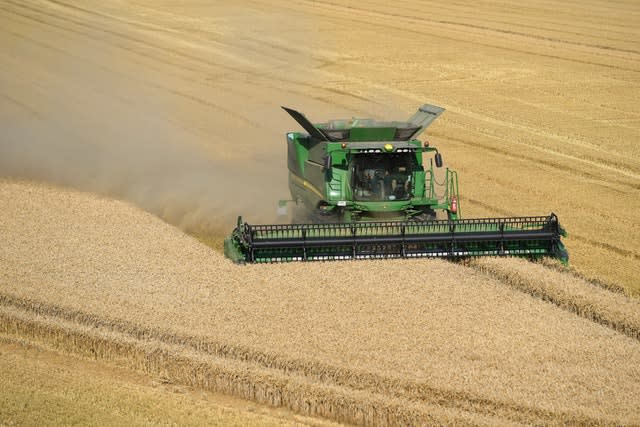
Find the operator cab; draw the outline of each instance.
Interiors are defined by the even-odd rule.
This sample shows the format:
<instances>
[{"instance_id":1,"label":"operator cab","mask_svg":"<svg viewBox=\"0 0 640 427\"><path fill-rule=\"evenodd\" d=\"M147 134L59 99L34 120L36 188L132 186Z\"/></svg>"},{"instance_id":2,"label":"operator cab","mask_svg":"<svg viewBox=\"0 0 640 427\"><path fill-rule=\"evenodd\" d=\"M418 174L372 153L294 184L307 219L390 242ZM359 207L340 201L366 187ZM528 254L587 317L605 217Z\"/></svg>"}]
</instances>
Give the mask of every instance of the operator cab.
<instances>
[{"instance_id":1,"label":"operator cab","mask_svg":"<svg viewBox=\"0 0 640 427\"><path fill-rule=\"evenodd\" d=\"M355 201L392 201L409 200L412 196L413 185L412 181L413 173L419 167L414 153L362 153L353 155L351 166L351 184Z\"/></svg>"}]
</instances>

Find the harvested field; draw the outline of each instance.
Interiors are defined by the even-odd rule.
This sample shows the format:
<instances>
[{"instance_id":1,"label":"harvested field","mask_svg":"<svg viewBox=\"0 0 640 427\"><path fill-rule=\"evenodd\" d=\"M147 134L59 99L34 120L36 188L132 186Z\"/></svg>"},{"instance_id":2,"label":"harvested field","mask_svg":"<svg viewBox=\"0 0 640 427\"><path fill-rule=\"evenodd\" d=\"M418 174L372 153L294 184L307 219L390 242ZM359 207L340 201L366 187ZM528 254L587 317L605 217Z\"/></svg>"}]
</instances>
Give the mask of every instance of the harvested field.
<instances>
[{"instance_id":1,"label":"harvested field","mask_svg":"<svg viewBox=\"0 0 640 427\"><path fill-rule=\"evenodd\" d=\"M636 142L640 133L640 8L636 2L511 2L437 3L403 0L392 5L380 1L208 2L9 0L0 3L0 306L1 369L16 366L13 349L26 345L101 363L176 386L223 393L308 415L366 424L446 423L497 424L639 424L640 284L640 155ZM571 269L517 260L486 259L457 264L438 261L348 262L335 264L234 266L221 257L219 243L240 213L250 222L273 222L277 198L287 198L284 132L297 127L278 107L288 104L316 120L351 116L401 120L427 101L448 110L430 129L429 138L460 177L462 214L468 217L557 213L568 234ZM27 380L44 370L25 349L28 360L16 392L47 397ZM275 417L267 411L238 423L317 422L310 418ZM140 399L150 404L168 398L139 388ZM3 415L19 423L42 418L21 418L19 411ZM96 380L112 390L118 387L98 374ZM194 418L171 418L196 423L202 413L194 407ZM217 246L213 251L183 231Z\"/></svg>"},{"instance_id":2,"label":"harvested field","mask_svg":"<svg viewBox=\"0 0 640 427\"><path fill-rule=\"evenodd\" d=\"M330 422L295 415L283 409L277 410L231 397L210 393L171 383L165 379L153 380L144 375L96 361L90 361L28 345L24 341L0 343L0 386L3 391L0 417L5 425L11 425L17 414L21 415L21 425L95 425L108 426L164 424L180 425L263 426L294 426L307 425L326 426L337 425Z\"/></svg>"},{"instance_id":3,"label":"harvested field","mask_svg":"<svg viewBox=\"0 0 640 427\"><path fill-rule=\"evenodd\" d=\"M618 327L586 318L510 287L501 281L470 268L442 261L344 262L330 266L324 263L253 266L235 266L205 246L158 219L121 202L30 183L3 182L1 194L5 214L1 228L9 243L2 249L1 291L3 336L29 339L57 349L106 360L176 382L290 408L308 415L318 415L348 422L381 424L413 422L532 423L595 423L638 422L635 399L640 396L640 341L615 331ZM604 296L590 284L570 276L572 287L557 282L565 298L593 299L592 308L637 331L640 326L638 301L607 291ZM541 266L513 261L509 271L546 269Z\"/></svg>"}]
</instances>

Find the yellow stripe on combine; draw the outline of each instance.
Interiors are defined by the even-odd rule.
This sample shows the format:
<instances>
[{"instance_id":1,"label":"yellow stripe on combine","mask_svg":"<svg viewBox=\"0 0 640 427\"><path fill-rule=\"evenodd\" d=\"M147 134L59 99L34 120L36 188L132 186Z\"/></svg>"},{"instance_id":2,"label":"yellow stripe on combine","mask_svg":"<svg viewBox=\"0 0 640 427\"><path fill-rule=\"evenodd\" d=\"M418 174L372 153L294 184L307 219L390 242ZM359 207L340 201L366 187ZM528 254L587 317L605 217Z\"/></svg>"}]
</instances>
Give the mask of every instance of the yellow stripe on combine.
<instances>
[{"instance_id":1,"label":"yellow stripe on combine","mask_svg":"<svg viewBox=\"0 0 640 427\"><path fill-rule=\"evenodd\" d=\"M324 197L320 190L315 187L314 185L307 181L302 179L294 174L290 174L290 178L297 182L305 188L309 189L311 191L315 194L321 199L324 199Z\"/></svg>"}]
</instances>

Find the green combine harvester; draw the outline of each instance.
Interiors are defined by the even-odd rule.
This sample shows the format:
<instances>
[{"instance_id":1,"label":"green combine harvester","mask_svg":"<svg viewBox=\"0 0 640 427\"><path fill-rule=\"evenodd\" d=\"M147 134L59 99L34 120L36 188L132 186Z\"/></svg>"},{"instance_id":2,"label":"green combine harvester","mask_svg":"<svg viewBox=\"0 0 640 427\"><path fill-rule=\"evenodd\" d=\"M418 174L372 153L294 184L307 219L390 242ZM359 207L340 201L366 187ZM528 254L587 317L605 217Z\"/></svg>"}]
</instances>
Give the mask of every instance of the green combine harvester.
<instances>
[{"instance_id":1,"label":"green combine harvester","mask_svg":"<svg viewBox=\"0 0 640 427\"><path fill-rule=\"evenodd\" d=\"M237 263L246 263L389 258L500 256L542 257L549 256L568 263L568 254L560 239L566 235L556 215L503 218L462 219L459 199L457 173L447 168L436 176L436 168L442 168L442 158L437 149L416 139L445 109L425 104L406 122L382 122L369 119L332 120L326 123L312 124L302 113L282 107L306 132L289 132L286 136L288 156L289 184L292 200L280 202L282 209L289 203L295 204L295 216L292 224L254 225L246 223L239 216L237 226L225 242L225 255Z\"/></svg>"}]
</instances>

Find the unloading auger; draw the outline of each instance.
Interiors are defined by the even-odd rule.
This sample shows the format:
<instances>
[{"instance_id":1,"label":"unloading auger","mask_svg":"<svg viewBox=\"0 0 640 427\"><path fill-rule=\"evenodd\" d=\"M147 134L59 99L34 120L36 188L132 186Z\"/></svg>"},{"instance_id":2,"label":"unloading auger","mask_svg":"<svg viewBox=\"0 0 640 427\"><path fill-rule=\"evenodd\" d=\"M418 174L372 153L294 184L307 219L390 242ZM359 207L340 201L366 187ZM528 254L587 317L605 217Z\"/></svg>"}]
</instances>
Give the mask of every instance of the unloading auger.
<instances>
[{"instance_id":1,"label":"unloading auger","mask_svg":"<svg viewBox=\"0 0 640 427\"><path fill-rule=\"evenodd\" d=\"M549 256L568 263L568 254L560 238L567 235L555 215L522 217L461 219L457 174L448 168L442 173L444 182L436 183L436 168L442 168L442 158L437 149L416 139L445 109L425 103L407 122L380 122L369 119L332 120L325 123L313 124L297 111L283 107L307 132L287 132L289 183L292 200L281 202L281 208L292 202L298 207L292 224L254 225L246 223L239 216L237 226L225 242L225 255L236 262L243 263L389 258L500 256L540 257ZM423 161L424 153L435 153L426 166Z\"/></svg>"}]
</instances>

